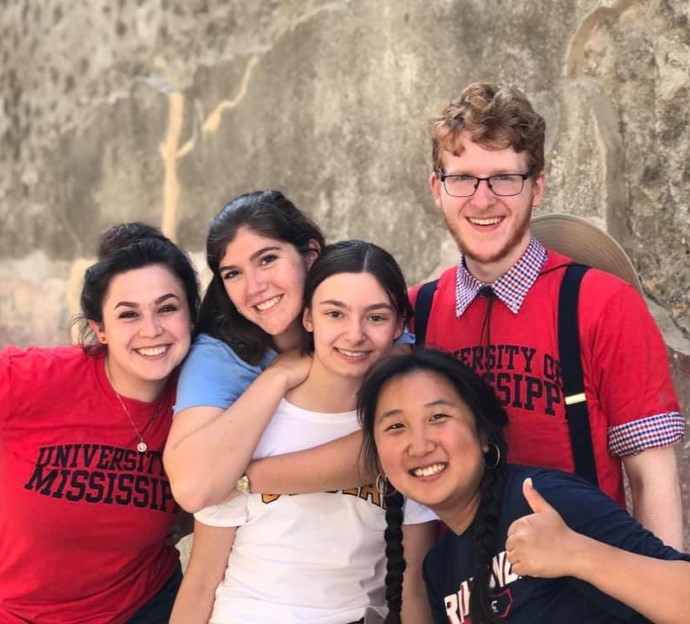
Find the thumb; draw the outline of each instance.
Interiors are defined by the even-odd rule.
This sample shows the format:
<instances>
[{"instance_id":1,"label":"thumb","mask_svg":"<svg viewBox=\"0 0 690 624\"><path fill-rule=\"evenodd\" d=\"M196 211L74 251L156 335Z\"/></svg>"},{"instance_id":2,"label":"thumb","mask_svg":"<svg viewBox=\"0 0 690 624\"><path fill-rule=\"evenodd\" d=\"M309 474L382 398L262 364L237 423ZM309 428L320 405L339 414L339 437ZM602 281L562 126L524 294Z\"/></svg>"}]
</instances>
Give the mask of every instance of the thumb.
<instances>
[{"instance_id":1,"label":"thumb","mask_svg":"<svg viewBox=\"0 0 690 624\"><path fill-rule=\"evenodd\" d=\"M533 512L538 513L553 510L551 506L534 487L533 483L531 478L526 478L523 482L523 495Z\"/></svg>"}]
</instances>

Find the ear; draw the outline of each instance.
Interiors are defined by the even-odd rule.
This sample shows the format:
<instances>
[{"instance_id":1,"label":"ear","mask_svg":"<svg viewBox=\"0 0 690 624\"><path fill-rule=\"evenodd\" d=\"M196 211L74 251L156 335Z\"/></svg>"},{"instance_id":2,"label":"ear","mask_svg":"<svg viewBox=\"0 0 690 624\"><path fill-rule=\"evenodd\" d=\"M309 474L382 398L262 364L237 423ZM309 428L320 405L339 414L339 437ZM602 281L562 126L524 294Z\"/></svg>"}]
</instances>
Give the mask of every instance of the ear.
<instances>
[{"instance_id":1,"label":"ear","mask_svg":"<svg viewBox=\"0 0 690 624\"><path fill-rule=\"evenodd\" d=\"M308 246L309 246L309 251L304 255L307 269L311 268L312 265L319 256L322 250L320 244L314 239L310 239Z\"/></svg>"},{"instance_id":2,"label":"ear","mask_svg":"<svg viewBox=\"0 0 690 624\"><path fill-rule=\"evenodd\" d=\"M488 437L484 434L480 434L480 438L481 446L483 453L485 454L489 451L490 447L488 440Z\"/></svg>"},{"instance_id":3,"label":"ear","mask_svg":"<svg viewBox=\"0 0 690 624\"><path fill-rule=\"evenodd\" d=\"M396 341L400 338L403 333L405 326L405 322L402 318L398 318L394 335L394 341Z\"/></svg>"},{"instance_id":4,"label":"ear","mask_svg":"<svg viewBox=\"0 0 690 624\"><path fill-rule=\"evenodd\" d=\"M107 338L103 326L99 323L93 320L88 319L88 325L95 335L99 343L103 344L107 344Z\"/></svg>"},{"instance_id":5,"label":"ear","mask_svg":"<svg viewBox=\"0 0 690 624\"><path fill-rule=\"evenodd\" d=\"M305 330L309 332L313 332L313 321L311 309L309 307L305 307L303 314L302 323Z\"/></svg>"},{"instance_id":6,"label":"ear","mask_svg":"<svg viewBox=\"0 0 690 624\"><path fill-rule=\"evenodd\" d=\"M429 186L433 198L437 208L441 209L442 207L441 198L442 190L442 183L436 171L433 171L430 175L428 181Z\"/></svg>"},{"instance_id":7,"label":"ear","mask_svg":"<svg viewBox=\"0 0 690 624\"><path fill-rule=\"evenodd\" d=\"M542 170L533 180L532 191L532 207L536 207L540 205L545 189L545 175Z\"/></svg>"}]
</instances>

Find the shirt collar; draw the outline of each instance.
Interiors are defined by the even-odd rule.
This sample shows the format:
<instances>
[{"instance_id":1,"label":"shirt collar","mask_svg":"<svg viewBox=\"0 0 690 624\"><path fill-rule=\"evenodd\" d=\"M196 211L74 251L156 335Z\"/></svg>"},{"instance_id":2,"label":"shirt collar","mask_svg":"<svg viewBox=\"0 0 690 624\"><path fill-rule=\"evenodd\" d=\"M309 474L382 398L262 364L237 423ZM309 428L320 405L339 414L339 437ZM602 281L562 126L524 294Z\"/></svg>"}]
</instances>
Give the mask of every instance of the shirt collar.
<instances>
[{"instance_id":1,"label":"shirt collar","mask_svg":"<svg viewBox=\"0 0 690 624\"><path fill-rule=\"evenodd\" d=\"M470 274L466 267L464 257L460 261L456 274L456 316L461 317L483 287L491 286L497 298L501 300L514 314L518 313L529 290L539 275L547 259L547 251L536 239L532 237L523 255L508 271L491 284L483 283Z\"/></svg>"}]
</instances>

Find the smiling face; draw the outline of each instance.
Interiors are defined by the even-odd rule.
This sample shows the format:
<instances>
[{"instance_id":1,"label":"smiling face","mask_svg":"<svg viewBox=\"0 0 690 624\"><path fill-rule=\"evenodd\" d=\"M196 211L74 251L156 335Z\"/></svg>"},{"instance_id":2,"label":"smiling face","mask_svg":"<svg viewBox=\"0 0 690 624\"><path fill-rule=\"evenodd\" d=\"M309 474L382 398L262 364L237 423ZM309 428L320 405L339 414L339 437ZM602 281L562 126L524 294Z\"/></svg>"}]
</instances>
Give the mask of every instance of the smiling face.
<instances>
[{"instance_id":1,"label":"smiling face","mask_svg":"<svg viewBox=\"0 0 690 624\"><path fill-rule=\"evenodd\" d=\"M529 226L533 207L538 206L542 198L544 187L544 177L543 172L526 180L522 191L519 195L508 197L497 197L488 187L487 182L481 182L473 196L460 198L448 195L438 175L435 171L428 180L437 207L441 210L448 228L465 256L468 269L476 278L488 283L493 282L510 268L521 256L528 246L530 237ZM442 151L443 172L447 174L464 174L480 177L487 177L500 174L525 174L528 170L526 152L517 153L512 147L504 149L489 149L471 141L467 136L461 134L458 143L458 156L446 150Z\"/></svg>"},{"instance_id":2,"label":"smiling face","mask_svg":"<svg viewBox=\"0 0 690 624\"><path fill-rule=\"evenodd\" d=\"M303 257L291 243L261 236L246 227L239 229L236 236L228 245L219 266L219 272L228 296L241 314L274 338L275 345L281 350L296 346L299 340L299 320L303 306L304 285L307 268L316 256Z\"/></svg>"},{"instance_id":3,"label":"smiling face","mask_svg":"<svg viewBox=\"0 0 690 624\"><path fill-rule=\"evenodd\" d=\"M459 396L451 383L443 376L436 372L417 370L393 378L386 382L379 393L373 427L374 438L382 470L396 489L406 496L430 508L457 533L463 532L472 521L480 500L480 484L484 469L484 453L489 449L478 433L473 413Z\"/></svg>"},{"instance_id":4,"label":"smiling face","mask_svg":"<svg viewBox=\"0 0 690 624\"><path fill-rule=\"evenodd\" d=\"M171 373L182 361L189 350L191 338L191 317L184 288L171 272L163 265L152 265L114 275L112 279L103 302L102 323L88 321L99 341L107 347L106 368L111 384L119 394L144 401L153 400L158 395Z\"/></svg>"},{"instance_id":5,"label":"smiling face","mask_svg":"<svg viewBox=\"0 0 690 624\"><path fill-rule=\"evenodd\" d=\"M373 363L391 351L394 341L402 332L403 321L398 315L387 293L371 273L341 273L330 276L321 282L315 290L309 307L305 309L303 321L305 328L314 335L314 372L359 380Z\"/></svg>"}]
</instances>

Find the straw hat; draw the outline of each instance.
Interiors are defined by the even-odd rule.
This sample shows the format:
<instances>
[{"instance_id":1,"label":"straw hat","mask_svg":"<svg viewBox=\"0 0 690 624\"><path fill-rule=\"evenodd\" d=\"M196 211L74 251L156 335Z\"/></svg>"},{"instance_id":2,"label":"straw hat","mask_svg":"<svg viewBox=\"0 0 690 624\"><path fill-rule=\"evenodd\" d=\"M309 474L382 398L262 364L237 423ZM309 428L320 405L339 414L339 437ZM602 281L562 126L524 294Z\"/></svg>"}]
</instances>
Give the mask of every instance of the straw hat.
<instances>
[{"instance_id":1,"label":"straw hat","mask_svg":"<svg viewBox=\"0 0 690 624\"><path fill-rule=\"evenodd\" d=\"M623 248L612 236L582 218L564 214L548 214L535 217L531 222L531 232L540 243L546 247L569 257L576 262L609 272L632 284L638 291L642 292L641 283L634 266Z\"/></svg>"}]
</instances>

